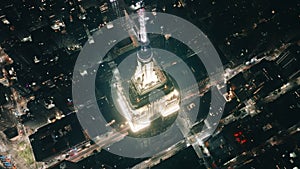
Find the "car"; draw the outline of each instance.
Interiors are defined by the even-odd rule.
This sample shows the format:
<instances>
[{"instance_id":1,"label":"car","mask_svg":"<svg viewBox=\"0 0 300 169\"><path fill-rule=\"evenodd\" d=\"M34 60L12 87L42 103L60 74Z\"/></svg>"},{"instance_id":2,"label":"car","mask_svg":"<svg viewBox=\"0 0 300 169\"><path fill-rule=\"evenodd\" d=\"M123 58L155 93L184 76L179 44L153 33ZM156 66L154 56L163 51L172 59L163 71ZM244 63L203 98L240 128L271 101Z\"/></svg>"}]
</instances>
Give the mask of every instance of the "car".
<instances>
[{"instance_id":1,"label":"car","mask_svg":"<svg viewBox=\"0 0 300 169\"><path fill-rule=\"evenodd\" d=\"M7 157L3 155L0 155L0 159L2 162L6 161L6 159Z\"/></svg>"},{"instance_id":2,"label":"car","mask_svg":"<svg viewBox=\"0 0 300 169\"><path fill-rule=\"evenodd\" d=\"M2 164L6 167L12 167L12 164L9 162L5 162Z\"/></svg>"}]
</instances>

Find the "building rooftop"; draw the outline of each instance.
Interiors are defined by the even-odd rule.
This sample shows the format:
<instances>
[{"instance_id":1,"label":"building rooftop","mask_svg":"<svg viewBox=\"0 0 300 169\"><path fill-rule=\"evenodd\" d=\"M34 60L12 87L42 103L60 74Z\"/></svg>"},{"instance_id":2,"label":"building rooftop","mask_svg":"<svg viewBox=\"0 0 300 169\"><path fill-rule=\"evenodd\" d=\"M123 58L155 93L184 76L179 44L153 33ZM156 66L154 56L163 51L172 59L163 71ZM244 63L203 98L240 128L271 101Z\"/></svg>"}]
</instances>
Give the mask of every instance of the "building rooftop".
<instances>
[{"instance_id":1,"label":"building rooftop","mask_svg":"<svg viewBox=\"0 0 300 169\"><path fill-rule=\"evenodd\" d=\"M85 136L77 118L75 113L73 113L53 123L48 124L40 128L33 134L29 136L30 141L32 146L35 157L37 161L42 161L48 158L59 154L86 140Z\"/></svg>"}]
</instances>

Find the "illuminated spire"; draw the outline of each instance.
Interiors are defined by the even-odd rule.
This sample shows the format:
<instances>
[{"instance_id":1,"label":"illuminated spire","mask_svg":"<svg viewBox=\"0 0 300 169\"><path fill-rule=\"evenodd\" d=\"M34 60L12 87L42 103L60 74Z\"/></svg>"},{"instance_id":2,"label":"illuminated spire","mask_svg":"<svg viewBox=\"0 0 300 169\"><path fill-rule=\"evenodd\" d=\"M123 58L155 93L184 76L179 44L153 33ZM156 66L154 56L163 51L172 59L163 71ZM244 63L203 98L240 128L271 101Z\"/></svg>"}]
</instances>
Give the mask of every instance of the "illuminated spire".
<instances>
[{"instance_id":1,"label":"illuminated spire","mask_svg":"<svg viewBox=\"0 0 300 169\"><path fill-rule=\"evenodd\" d=\"M148 40L146 28L145 13L143 12L145 12L144 8L140 8L142 9L139 9L138 13L139 17L140 30L139 35L140 33L140 40L142 44L142 45L146 45L148 42Z\"/></svg>"}]
</instances>

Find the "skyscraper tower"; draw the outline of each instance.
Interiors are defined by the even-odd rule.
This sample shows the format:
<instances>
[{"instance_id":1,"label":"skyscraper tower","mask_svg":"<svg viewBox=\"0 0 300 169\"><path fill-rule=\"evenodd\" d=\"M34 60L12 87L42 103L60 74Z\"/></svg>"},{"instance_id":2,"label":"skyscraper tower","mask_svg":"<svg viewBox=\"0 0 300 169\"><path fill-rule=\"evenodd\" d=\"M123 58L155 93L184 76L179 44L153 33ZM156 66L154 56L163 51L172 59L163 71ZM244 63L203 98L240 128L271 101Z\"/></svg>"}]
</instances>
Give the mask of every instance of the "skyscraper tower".
<instances>
[{"instance_id":1,"label":"skyscraper tower","mask_svg":"<svg viewBox=\"0 0 300 169\"><path fill-rule=\"evenodd\" d=\"M166 79L163 73L158 73L159 69L160 68L156 67L156 63L153 57L153 53L151 48L149 44L150 44L150 42L147 35L146 27L145 12L144 8L142 8L138 10L140 29L139 28L140 49L137 53L137 61L138 65L137 65L135 73L132 79L139 94L143 94L163 84ZM157 77L160 76L161 74L161 77Z\"/></svg>"},{"instance_id":2,"label":"skyscraper tower","mask_svg":"<svg viewBox=\"0 0 300 169\"><path fill-rule=\"evenodd\" d=\"M137 54L137 65L134 73L129 82L129 90L128 94L121 89L123 88L117 88L117 98L118 107L120 107L120 112L127 120L130 127L133 132L137 132L149 126L150 126L151 122L160 117L165 117L171 115L176 112L180 109L180 94L173 82L172 78L167 75L160 67L156 61L153 54L147 34L146 28L145 9L141 8L138 12L139 20L139 33L138 31L139 38L140 48ZM122 84L120 81L120 87Z\"/></svg>"}]
</instances>

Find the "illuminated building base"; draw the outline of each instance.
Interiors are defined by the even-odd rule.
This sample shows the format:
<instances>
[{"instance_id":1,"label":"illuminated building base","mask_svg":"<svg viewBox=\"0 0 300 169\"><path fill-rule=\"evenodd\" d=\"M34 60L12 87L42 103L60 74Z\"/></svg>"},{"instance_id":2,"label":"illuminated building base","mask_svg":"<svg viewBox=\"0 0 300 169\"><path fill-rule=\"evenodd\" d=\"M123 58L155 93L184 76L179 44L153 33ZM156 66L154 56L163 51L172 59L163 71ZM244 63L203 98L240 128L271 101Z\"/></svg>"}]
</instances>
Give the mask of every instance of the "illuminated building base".
<instances>
[{"instance_id":1,"label":"illuminated building base","mask_svg":"<svg viewBox=\"0 0 300 169\"><path fill-rule=\"evenodd\" d=\"M147 85L146 84L147 88L141 88L141 84L137 84L135 80L139 78L132 77L131 81L125 86L129 85L129 92L124 92L124 85L119 78L116 86L117 96L118 97L117 102L118 109L122 115L126 118L132 132L137 132L151 126L151 122L160 117L166 117L171 115L177 112L180 108L180 95L178 90L176 89L172 79L169 77L154 63L154 69L151 70L156 70L155 75L160 75L153 79L160 79L155 82L156 83L150 82L151 84Z\"/></svg>"}]
</instances>

